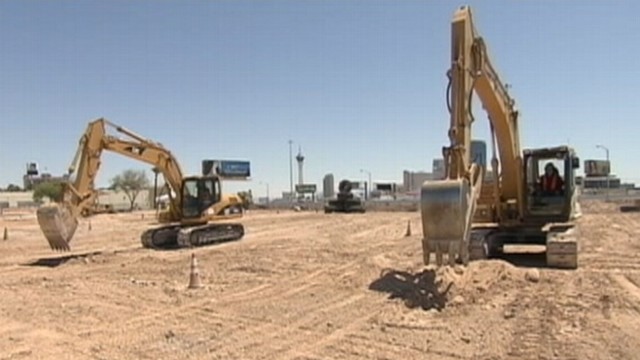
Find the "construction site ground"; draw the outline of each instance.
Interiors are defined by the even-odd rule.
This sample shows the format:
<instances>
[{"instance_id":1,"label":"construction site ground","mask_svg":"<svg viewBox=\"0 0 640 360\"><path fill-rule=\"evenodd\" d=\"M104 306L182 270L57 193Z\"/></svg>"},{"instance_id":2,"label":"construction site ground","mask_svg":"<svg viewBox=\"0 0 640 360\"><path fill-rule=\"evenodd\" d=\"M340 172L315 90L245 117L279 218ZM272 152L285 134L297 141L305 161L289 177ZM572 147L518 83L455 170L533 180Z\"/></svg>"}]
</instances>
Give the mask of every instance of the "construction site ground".
<instances>
[{"instance_id":1,"label":"construction site ground","mask_svg":"<svg viewBox=\"0 0 640 360\"><path fill-rule=\"evenodd\" d=\"M429 269L422 266L420 215L416 212L369 212L365 214L331 214L285 211L253 211L243 219L247 235L240 241L196 249L157 251L141 248L138 235L153 223L153 212L103 215L83 220L72 242L72 253L53 253L40 232L33 213L6 211L0 218L0 228L7 228L8 239L0 242L0 359L473 359L640 359L640 213L620 213L613 204L590 202L582 204L584 215L579 222L580 242L579 270L555 270L540 268L536 257L510 256L505 260L477 261L464 268ZM191 253L196 255L204 288L188 291ZM412 235L404 237L410 220Z\"/></svg>"}]
</instances>

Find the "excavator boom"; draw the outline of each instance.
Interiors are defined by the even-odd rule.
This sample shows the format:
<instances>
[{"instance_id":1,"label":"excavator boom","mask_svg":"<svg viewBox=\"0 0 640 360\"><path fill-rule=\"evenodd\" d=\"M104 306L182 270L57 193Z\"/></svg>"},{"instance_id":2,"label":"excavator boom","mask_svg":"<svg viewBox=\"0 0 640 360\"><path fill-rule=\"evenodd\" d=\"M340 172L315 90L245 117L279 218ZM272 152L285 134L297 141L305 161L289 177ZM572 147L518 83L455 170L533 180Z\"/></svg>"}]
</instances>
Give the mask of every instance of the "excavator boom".
<instances>
[{"instance_id":1,"label":"excavator boom","mask_svg":"<svg viewBox=\"0 0 640 360\"><path fill-rule=\"evenodd\" d=\"M438 265L442 264L444 252L448 254L449 262L452 263L456 257L461 257L464 263L468 261L468 243L473 217L483 181L484 171L478 164L471 162L471 127L473 120L471 109L471 103L474 87L480 77L484 76L482 65L477 62L481 60L473 50L477 47L475 31L469 7L462 7L455 13L452 24L451 53L451 67L448 72L449 84L447 98L450 113L449 146L443 149L446 179L424 182L421 191L421 209L424 238L423 243L424 262L429 265L431 253L435 252Z\"/></svg>"}]
</instances>

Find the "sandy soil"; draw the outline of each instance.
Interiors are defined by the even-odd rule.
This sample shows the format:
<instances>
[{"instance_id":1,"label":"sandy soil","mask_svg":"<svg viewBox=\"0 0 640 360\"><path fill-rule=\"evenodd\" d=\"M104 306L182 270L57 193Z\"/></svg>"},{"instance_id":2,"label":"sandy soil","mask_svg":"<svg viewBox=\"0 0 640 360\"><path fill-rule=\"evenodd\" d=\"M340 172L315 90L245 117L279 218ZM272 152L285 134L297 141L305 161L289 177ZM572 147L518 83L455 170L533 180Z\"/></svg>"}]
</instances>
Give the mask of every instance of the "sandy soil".
<instances>
[{"instance_id":1,"label":"sandy soil","mask_svg":"<svg viewBox=\"0 0 640 360\"><path fill-rule=\"evenodd\" d=\"M581 222L580 267L577 271L538 269L516 257L471 263L467 268L425 269L421 264L419 213L369 213L362 215L280 212L252 212L243 220L248 232L242 241L192 250L156 251L142 249L137 236L154 221L152 214L99 215L81 224L69 254L53 253L40 233L33 214L18 215L7 212L0 219L0 229L7 226L9 239L0 243L0 359L472 359L640 359L640 240L640 213L621 213L604 203L585 203ZM205 288L188 291L190 255L195 252ZM412 223L413 236L404 237L408 220Z\"/></svg>"}]
</instances>

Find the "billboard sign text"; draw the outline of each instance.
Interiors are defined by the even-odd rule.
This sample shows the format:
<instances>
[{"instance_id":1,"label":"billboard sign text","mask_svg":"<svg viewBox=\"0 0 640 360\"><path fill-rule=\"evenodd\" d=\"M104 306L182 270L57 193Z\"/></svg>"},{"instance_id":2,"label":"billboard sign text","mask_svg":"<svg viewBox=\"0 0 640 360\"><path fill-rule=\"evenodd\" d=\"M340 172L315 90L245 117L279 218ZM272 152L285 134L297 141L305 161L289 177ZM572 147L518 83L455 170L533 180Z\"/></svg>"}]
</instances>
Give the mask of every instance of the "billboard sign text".
<instances>
[{"instance_id":1,"label":"billboard sign text","mask_svg":"<svg viewBox=\"0 0 640 360\"><path fill-rule=\"evenodd\" d=\"M386 192L396 192L396 184L394 183L376 183L375 186L375 190Z\"/></svg>"},{"instance_id":2,"label":"billboard sign text","mask_svg":"<svg viewBox=\"0 0 640 360\"><path fill-rule=\"evenodd\" d=\"M585 175L589 177L597 177L606 176L610 174L610 162L605 160L584 160L584 167Z\"/></svg>"},{"instance_id":3,"label":"billboard sign text","mask_svg":"<svg viewBox=\"0 0 640 360\"><path fill-rule=\"evenodd\" d=\"M316 184L297 184L295 187L297 193L304 194L315 194L317 189Z\"/></svg>"},{"instance_id":4,"label":"billboard sign text","mask_svg":"<svg viewBox=\"0 0 640 360\"><path fill-rule=\"evenodd\" d=\"M241 179L245 180L251 177L250 165L250 161L224 160L202 160L202 172L204 176L216 175L228 179Z\"/></svg>"}]
</instances>

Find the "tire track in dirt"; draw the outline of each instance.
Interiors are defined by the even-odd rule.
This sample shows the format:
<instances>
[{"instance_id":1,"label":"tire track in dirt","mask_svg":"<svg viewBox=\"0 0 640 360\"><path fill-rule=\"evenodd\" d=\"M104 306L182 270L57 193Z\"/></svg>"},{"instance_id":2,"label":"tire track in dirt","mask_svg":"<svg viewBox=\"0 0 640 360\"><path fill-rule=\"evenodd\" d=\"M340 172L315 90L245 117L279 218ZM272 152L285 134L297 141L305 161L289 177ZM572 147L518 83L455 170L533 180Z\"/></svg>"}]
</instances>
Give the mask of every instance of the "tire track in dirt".
<instances>
[{"instance_id":1,"label":"tire track in dirt","mask_svg":"<svg viewBox=\"0 0 640 360\"><path fill-rule=\"evenodd\" d=\"M581 262L582 266L580 268L586 271L599 272L605 272L609 271L616 272L623 272L640 273L640 262L636 256L630 253L625 254L601 252L597 254L586 254L581 256Z\"/></svg>"},{"instance_id":2,"label":"tire track in dirt","mask_svg":"<svg viewBox=\"0 0 640 360\"><path fill-rule=\"evenodd\" d=\"M262 351L267 351L272 343L282 346L284 340L295 345L297 337L306 338L314 333L312 329L308 329L304 326L316 320L315 315L339 310L360 300L364 295L360 294L346 298L334 297L314 303L302 309L296 311L298 320L282 324L272 320L258 319L242 314L218 314L211 306L219 307L216 302L200 302L196 304L191 304L188 308L182 307L176 312L169 315L165 314L148 319L144 319L144 324L133 324L129 323L127 328L121 327L117 330L123 332L122 336L109 337L108 344L120 346L124 344L136 344L140 341L125 334L137 333L138 328L144 326L146 333L160 333L159 329L164 330L168 329L167 319L174 319L174 323L199 324L200 327L205 323L216 324L215 319L223 319L225 324L233 324L231 328L226 330L226 335L218 337L216 344L216 351L235 356L240 356L245 348L267 347ZM279 298L284 302L295 296L299 287L285 295ZM184 327L177 327L176 330L191 333L195 332L192 325ZM233 312L233 309L225 308L228 312Z\"/></svg>"},{"instance_id":3,"label":"tire track in dirt","mask_svg":"<svg viewBox=\"0 0 640 360\"><path fill-rule=\"evenodd\" d=\"M353 334L346 337L338 344L332 344L327 347L327 352L339 354L341 356L333 356L333 358L340 358L347 357L350 359L356 358L369 359L373 358L392 359L428 359L430 355L437 355L439 360L450 359L454 360L467 359L466 357L458 356L446 352L434 351L427 351L415 347L388 341L375 339L376 341L369 340L365 335L359 334Z\"/></svg>"},{"instance_id":4,"label":"tire track in dirt","mask_svg":"<svg viewBox=\"0 0 640 360\"><path fill-rule=\"evenodd\" d=\"M337 267L333 266L324 267L301 278L296 278L294 282L286 281L280 282L288 285L297 284L285 291L280 287L276 286L262 287L269 292L259 291L250 293L244 292L219 299L194 302L171 311L167 311L144 317L139 317L124 325L132 330L148 322L155 322L159 319L171 318L180 312L181 316L193 312L197 313L205 305L230 306L237 301L250 296L263 304L271 299L284 302L309 289L319 292L312 287L322 285L311 281L329 273L338 274L339 277L357 264L360 260L355 260ZM279 340L278 344L293 346L304 339L294 337L295 333L322 317L316 316L319 312L324 313L332 311L337 311L360 300L362 294L355 298L344 299L338 293L335 298L331 298L324 302L320 302L313 306L301 310L303 317L292 324L288 324L280 331L275 331L272 324L268 324L258 321L249 334L245 331L239 333L240 339L231 343L229 347L223 347L217 350L228 353L233 353L252 345L250 340L255 337L250 334L259 333L271 330L270 338ZM351 235L350 237L364 237L386 230L379 228L373 228L364 226L364 230ZM386 239L379 239L378 241L369 243L370 247L376 244L382 245L386 243Z\"/></svg>"},{"instance_id":5,"label":"tire track in dirt","mask_svg":"<svg viewBox=\"0 0 640 360\"><path fill-rule=\"evenodd\" d=\"M248 290L234 293L224 297L223 299L215 299L221 301L231 302L248 297L261 292L273 285L271 284L265 284ZM94 269L90 269L90 271L83 274L100 273L105 273L111 268L117 268L121 264L114 264L110 266L108 264L101 264ZM137 247L120 248L113 251L110 253L130 253L139 251L144 252L148 250ZM181 308L176 308L175 311L162 312L156 316L151 316L151 318L160 318L163 316L170 316L174 314L189 309ZM85 331L81 331L75 335L84 336L97 333L96 329ZM322 272L310 273L307 278L310 279L321 274ZM137 321L145 322L148 318L142 317ZM277 297L277 290L269 297ZM191 306L196 307L200 306L200 303L196 303ZM303 291L303 287L296 290L299 291ZM306 281L304 277L301 281ZM207 301L202 302L206 303Z\"/></svg>"},{"instance_id":6,"label":"tire track in dirt","mask_svg":"<svg viewBox=\"0 0 640 360\"><path fill-rule=\"evenodd\" d=\"M49 330L30 326L26 323L5 319L2 320L2 331L0 331L0 348L11 349L9 353L0 357L0 359L31 359L35 357L48 359L55 358L59 358L56 349L56 345L67 344L68 340L65 335ZM93 357L87 351L73 347L65 349L65 356L73 355L88 358ZM37 343L39 347L33 350L32 344ZM5 348L3 342L8 343Z\"/></svg>"},{"instance_id":7,"label":"tire track in dirt","mask_svg":"<svg viewBox=\"0 0 640 360\"><path fill-rule=\"evenodd\" d=\"M280 240L291 250L299 249L311 255L317 251L336 250L340 256L323 264L311 264L323 267L315 271L305 272L300 276L298 271L291 275L268 284L264 284L244 290L225 294L213 299L182 299L184 305L168 305L160 303L144 310L134 307L131 311L143 311L142 316L132 317L117 328L108 324L101 328L76 331L59 331L78 343L74 348L85 349L103 345L106 337L113 346L109 354L124 356L125 354L140 353L142 348L162 352L161 334L173 320L173 327L181 325L176 319L190 319L192 324L204 323L213 326L217 323L216 318L223 318L227 329L232 335L240 337L240 343L267 333L271 335L272 344L262 342L267 352L282 353L302 342L315 349L307 339L322 339L328 331L318 326L326 316L339 317L345 308L357 307L363 304L362 294L355 296L349 291L341 292L333 290L314 305L301 307L292 318L266 320L257 318L252 320L241 313L235 316L204 314L202 308L228 307L233 314L233 303L253 299L266 303L279 300L292 302L298 296L326 290L324 283L354 276L354 270L373 253L399 238L399 228L394 230L394 219L375 213L372 217L326 217L326 221L314 224L313 232L303 238L290 239L273 239L280 234L291 237L298 227L313 216L298 222L275 223L272 230L266 231L252 241L239 243L225 251L231 258L218 266L224 269L226 263L233 263L233 258L242 258L242 251L248 246L257 247ZM134 260L130 265L139 268L140 254L156 257L139 246L122 246L103 250L108 257L125 253L126 257L114 257L103 259L89 267L65 266L54 272L50 272L54 279L60 276L73 283L74 274L81 270L83 276L111 279L104 274L122 266L123 261ZM161 253L159 259L170 262L163 265L174 267L184 252ZM130 290L125 289L116 297L130 301L147 301L151 299L131 299ZM157 333L153 341L135 334L143 334L155 328ZM91 307L101 307L107 296L91 303ZM232 343L227 351L243 350ZM32 275L36 270L46 273L45 269L38 268L28 272ZM89 248L96 244L96 240L85 243ZM166 311L156 311L163 306L171 307ZM265 256L278 249L268 248ZM316 238L323 238L325 242L314 243ZM241 322L240 329L229 325ZM286 261L277 268L286 267ZM185 325L185 331L192 327ZM201 347L207 344L206 338ZM371 226L372 219L376 225Z\"/></svg>"},{"instance_id":8,"label":"tire track in dirt","mask_svg":"<svg viewBox=\"0 0 640 360\"><path fill-rule=\"evenodd\" d=\"M599 336L602 329L601 322L606 322L607 311L606 297L610 295L610 287L606 278L598 275L591 277L589 273L567 272L548 270L544 276L554 280L550 282L542 282L522 290L507 308L513 318L510 327L514 332L509 353L510 359L538 359L538 358L575 360L587 357L600 349L591 336ZM610 334L605 334L599 346L608 341ZM581 334L591 334L588 336L581 336Z\"/></svg>"},{"instance_id":9,"label":"tire track in dirt","mask_svg":"<svg viewBox=\"0 0 640 360\"><path fill-rule=\"evenodd\" d=\"M545 309L530 310L518 317L517 324L513 326L515 330L513 334L512 345L508 353L509 359L519 360L534 359L538 359L540 355L545 356L553 356L553 354L549 354L549 346L553 341L551 333L552 330L549 324L549 311Z\"/></svg>"},{"instance_id":10,"label":"tire track in dirt","mask_svg":"<svg viewBox=\"0 0 640 360\"><path fill-rule=\"evenodd\" d=\"M401 340L411 337L411 333L420 332L421 338L427 339L436 339L444 333L450 333L452 326L441 319L430 318L428 324L406 324L384 323L384 327L390 329L383 332L364 331L354 332L345 337L343 342L330 345L329 349L336 352L370 358L372 351L385 357L402 358L421 359L428 355L434 355L441 359L469 359L467 355L457 353L456 349L448 347L446 343L440 344L437 339L422 347Z\"/></svg>"},{"instance_id":11,"label":"tire track in dirt","mask_svg":"<svg viewBox=\"0 0 640 360\"><path fill-rule=\"evenodd\" d=\"M511 304L512 310L515 316L514 323L510 326L513 330L513 335L508 353L509 359L520 360L546 358L544 359L560 358L568 360L578 360L581 356L576 349L581 348L582 342L568 341L562 339L563 329L573 329L585 319L587 306L598 301L598 294L591 294L587 297L583 296L584 286L591 284L575 283L568 281L560 288L555 288L553 284L547 285L551 287L532 289L523 294L526 298L517 297ZM560 303L556 301L557 298L562 299Z\"/></svg>"},{"instance_id":12,"label":"tire track in dirt","mask_svg":"<svg viewBox=\"0 0 640 360\"><path fill-rule=\"evenodd\" d=\"M334 295L303 307L296 310L295 315L288 313L286 320L281 323L281 327L277 330L266 334L261 328L251 330L262 334L262 337L255 338L244 333L238 333L236 337L230 338L221 345L219 350L226 353L240 355L245 348L257 349L255 358L281 359L280 353L290 350L302 344L310 338L321 336L327 329L318 329L318 323L326 324L326 320L338 314L348 313L342 309L361 305L364 294L357 294L344 297L339 294Z\"/></svg>"},{"instance_id":13,"label":"tire track in dirt","mask_svg":"<svg viewBox=\"0 0 640 360\"><path fill-rule=\"evenodd\" d=\"M241 358L225 351L220 345L225 343L236 337L240 333L249 338L260 338L266 333L281 331L281 325L272 322L255 319L242 315L221 314L209 307L195 309L189 312L179 313L172 317L157 320L145 324L144 331L135 332L135 334L144 334L144 336L111 338L107 341L100 342L105 348L137 349L139 353L144 353L146 358L154 359L161 358L207 358L206 354L212 352L229 354L226 358Z\"/></svg>"},{"instance_id":14,"label":"tire track in dirt","mask_svg":"<svg viewBox=\"0 0 640 360\"><path fill-rule=\"evenodd\" d=\"M96 236L93 232L89 232L85 229L86 225L81 223L79 229L74 238L75 242L82 241L81 246L74 251L63 253L55 252L47 253L43 252L39 258L28 258L18 259L20 265L13 262L0 264L0 273L19 271L24 272L26 264L33 263L42 259L54 261L58 258L72 257L77 258L82 258L88 255L104 255L146 253L157 253L167 257L188 250L196 250L217 248L223 245L241 242L245 239L234 242L224 243L198 248L184 249L176 251L154 250L143 248L139 241L132 245L127 241L125 246L122 241L118 241L119 246L108 246L109 241ZM262 218L248 219L246 227L255 227L261 230L256 232L248 231L252 238L257 234L267 234L275 228L282 225L281 219L269 214L261 214ZM101 227L117 226L124 222L129 222L134 225L113 236L120 239L130 232L140 232L159 225L154 223L151 227L141 222L138 218L132 219L128 217L120 219L102 219ZM310 214L302 214L294 213L283 216L288 220L284 224L290 225L286 229L308 221L314 216ZM102 272L106 269L104 266L96 272ZM39 228L34 225L30 232ZM94 232L99 231L94 225ZM114 267L120 266L117 263ZM245 219L240 219L241 223Z\"/></svg>"},{"instance_id":15,"label":"tire track in dirt","mask_svg":"<svg viewBox=\"0 0 640 360\"><path fill-rule=\"evenodd\" d=\"M629 296L636 301L640 307L640 288L625 275L617 274L608 274L609 278L627 292Z\"/></svg>"},{"instance_id":16,"label":"tire track in dirt","mask_svg":"<svg viewBox=\"0 0 640 360\"><path fill-rule=\"evenodd\" d=\"M295 214L299 216L288 216L287 226L283 228L278 219L269 218L265 219L260 219L266 224L274 223L274 220L277 220L273 226L267 226L267 230L257 232L251 234L250 241L243 241L244 239L238 241L223 243L205 247L193 248L188 248L170 251L162 250L154 250L143 248L141 244L116 247L104 247L78 250L63 254L55 254L37 259L24 260L20 265L10 264L5 267L0 267L0 274L19 272L30 276L30 272L25 272L25 267L31 266L27 264L33 263L42 259L46 261L54 262L59 258L64 258L69 257L76 259L90 258L96 256L135 255L139 254L152 256L158 254L165 260L176 260L180 258L185 257L185 253L194 251L204 253L210 251L219 250L229 246L243 246L246 244L264 243L282 240L278 235L283 234L289 234L301 223L307 222L314 216L311 214L305 214L301 215ZM120 262L114 261L110 263L102 263L98 266L83 267L83 275L91 275L108 273L112 269L117 269L122 266ZM76 271L77 267L61 265L59 273L64 274L67 270ZM38 271L44 273L48 272L46 267L35 266L29 271ZM262 227L262 224L254 224Z\"/></svg>"},{"instance_id":17,"label":"tire track in dirt","mask_svg":"<svg viewBox=\"0 0 640 360\"><path fill-rule=\"evenodd\" d=\"M633 248L635 241L635 232L640 222L640 218L632 215L616 213L608 214L588 214L581 224L584 235L583 250L580 255L581 260L580 270L597 273L640 273L640 261L636 255L638 251Z\"/></svg>"},{"instance_id":18,"label":"tire track in dirt","mask_svg":"<svg viewBox=\"0 0 640 360\"><path fill-rule=\"evenodd\" d=\"M308 282L329 270L327 269L321 269L299 278L295 281L289 283L295 286L285 291L271 283L262 285L243 291L236 292L217 298L204 298L188 302L187 304L166 309L135 317L121 324L117 332L119 332L126 328L135 330L139 327L143 327L145 323L172 317L178 314L182 314L194 311L200 308L212 305L218 305L231 304L249 297L261 300L266 299L279 298L285 296L293 296L311 286ZM112 326L108 325L100 328L94 328L77 333L78 337L89 333L93 335L99 333L109 331L114 331ZM344 264L340 269L346 269L353 264Z\"/></svg>"},{"instance_id":19,"label":"tire track in dirt","mask_svg":"<svg viewBox=\"0 0 640 360\"><path fill-rule=\"evenodd\" d=\"M342 274L357 264L360 260L354 260L337 267L333 266L326 266L320 269L289 281L281 279L279 283L273 283L261 285L255 288L226 295L220 298L212 299L207 298L195 301L192 301L185 305L146 315L136 317L122 324L122 328L129 327L135 328L148 321L154 321L159 318L171 317L177 313L186 312L210 304L228 304L251 297L263 302L276 298L288 298L298 294L315 285L312 281L313 280L328 272L333 272ZM377 228L369 228L354 234L352 236L374 233L381 230ZM93 329L87 332L94 334L98 332L111 329L110 325L100 329ZM283 283L288 285L289 289L283 291L281 287ZM378 242L384 243L384 238ZM86 330L80 334L86 333Z\"/></svg>"},{"instance_id":20,"label":"tire track in dirt","mask_svg":"<svg viewBox=\"0 0 640 360\"><path fill-rule=\"evenodd\" d=\"M310 357L317 353L319 353L326 347L332 345L358 331L364 324L377 315L379 311L374 311L367 315L359 317L350 321L346 326L339 328L325 336L321 337L317 340L309 342L308 339L302 339L304 343L298 343L296 347L290 349L284 353L278 355L278 359L286 360L293 359L298 359L304 357ZM365 306L370 304L362 304Z\"/></svg>"},{"instance_id":21,"label":"tire track in dirt","mask_svg":"<svg viewBox=\"0 0 640 360\"><path fill-rule=\"evenodd\" d=\"M260 352L265 354L265 358L284 359L303 356L312 356L314 352L329 344L339 340L374 316L370 311L364 310L365 315L353 317L353 311L341 311L346 307L360 309L367 309L374 308L377 303L365 297L364 293L342 300L344 295L337 293L320 305L312 308L306 307L297 313L302 312L302 317L291 323L287 323L283 331L272 333L266 338L251 342L234 341L231 349L226 348L222 351L226 353L235 353L243 348L260 348ZM322 319L334 319L340 316L340 321L344 321L348 324L326 334L326 328L322 328ZM354 234L349 238L364 238L387 231L387 223L380 227L365 229ZM363 261L362 258L341 267L332 269L332 273L338 274L338 278L350 276L351 273L343 271ZM385 237L376 237L379 241L369 243L369 251L365 256L370 254L371 250L387 243ZM311 331L319 326L319 333L314 333L310 336L301 330ZM278 297L284 302L290 301L290 296ZM344 318L345 314L350 314L348 318ZM302 346L305 351L298 350ZM311 293L317 293L319 289ZM244 336L242 338L252 338Z\"/></svg>"}]
</instances>

